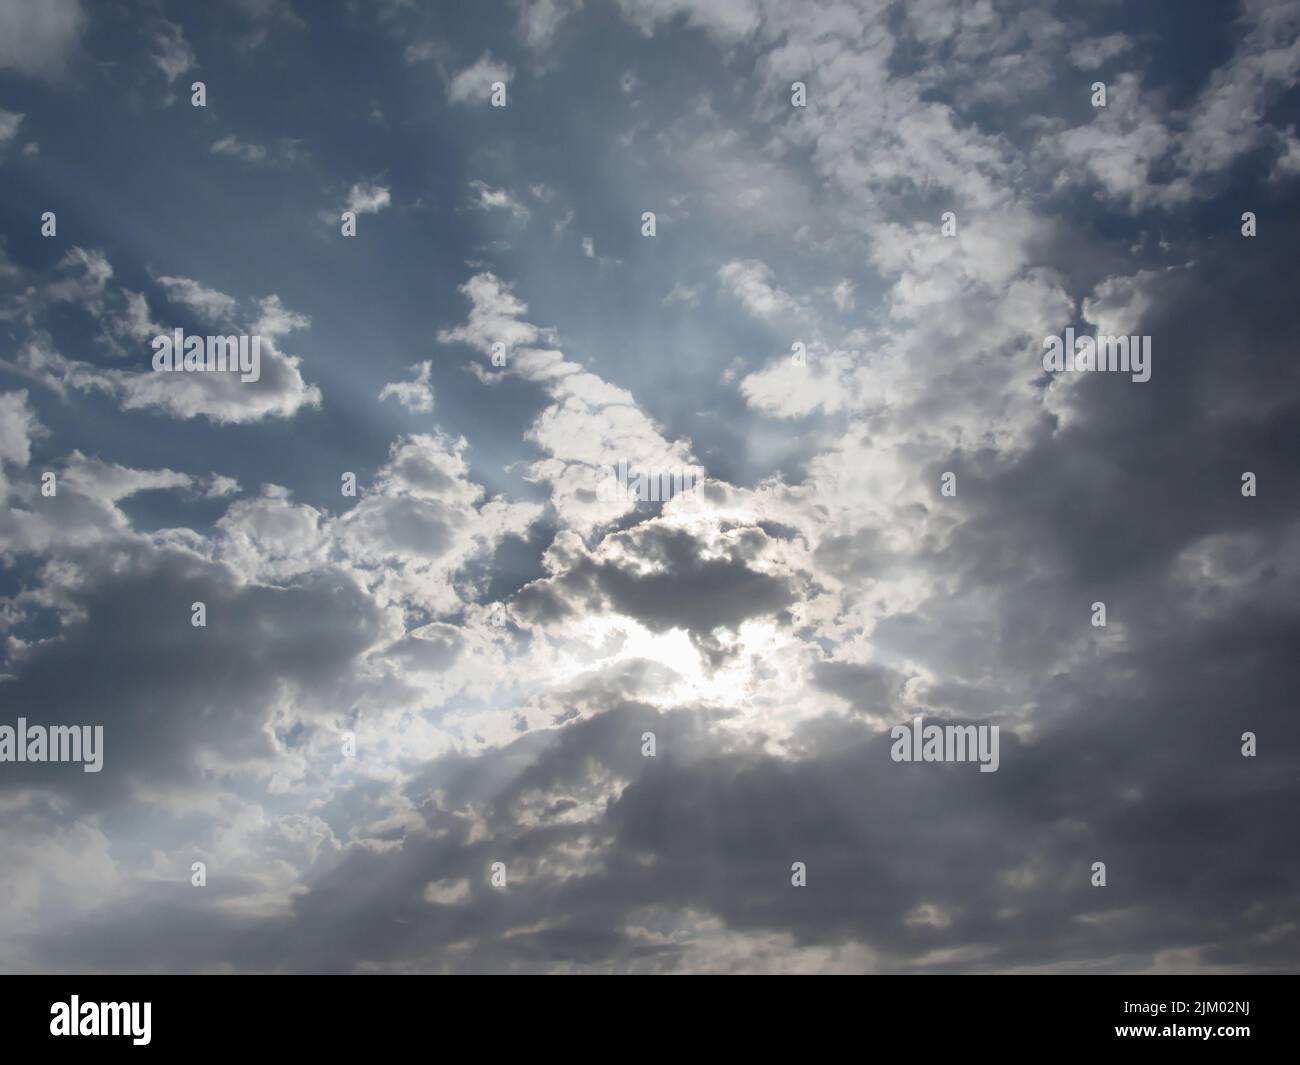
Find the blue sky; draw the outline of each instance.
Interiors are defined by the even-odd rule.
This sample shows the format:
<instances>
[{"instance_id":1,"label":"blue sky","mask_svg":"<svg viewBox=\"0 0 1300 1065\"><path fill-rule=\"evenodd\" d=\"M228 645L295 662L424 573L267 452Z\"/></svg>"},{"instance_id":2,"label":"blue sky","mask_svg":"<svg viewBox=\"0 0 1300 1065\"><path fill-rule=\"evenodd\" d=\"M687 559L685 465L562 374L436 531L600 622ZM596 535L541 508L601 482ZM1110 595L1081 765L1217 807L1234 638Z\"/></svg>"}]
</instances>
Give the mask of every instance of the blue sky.
<instances>
[{"instance_id":1,"label":"blue sky","mask_svg":"<svg viewBox=\"0 0 1300 1065\"><path fill-rule=\"evenodd\" d=\"M105 769L0 762L0 966L18 971L1176 971L1295 967L1295 807L1300 735L1294 720L1300 386L1293 353L1300 5L1292 0L1087 6L990 0L505 0L499 3L0 2L0 720L104 726ZM262 381L153 373L150 340L174 330L263 336ZM999 770L891 761L890 728L915 718L1001 729ZM1043 338L1075 331L1151 337L1152 375L1045 373ZM664 503L599 496L603 472L623 459L639 469L702 469L702 483Z\"/></svg>"}]
</instances>

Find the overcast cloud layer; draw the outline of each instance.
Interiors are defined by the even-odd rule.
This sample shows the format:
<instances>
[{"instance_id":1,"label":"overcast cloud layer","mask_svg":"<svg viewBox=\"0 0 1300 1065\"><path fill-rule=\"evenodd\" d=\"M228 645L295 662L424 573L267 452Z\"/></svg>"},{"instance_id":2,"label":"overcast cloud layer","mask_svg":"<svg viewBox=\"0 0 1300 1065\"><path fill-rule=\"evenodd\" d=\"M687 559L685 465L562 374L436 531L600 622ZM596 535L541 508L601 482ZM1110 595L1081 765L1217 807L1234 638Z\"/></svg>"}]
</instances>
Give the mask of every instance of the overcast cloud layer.
<instances>
[{"instance_id":1,"label":"overcast cloud layer","mask_svg":"<svg viewBox=\"0 0 1300 1065\"><path fill-rule=\"evenodd\" d=\"M1300 310L1294 291L1300 231L1300 0L1082 5L1060 0L516 0L493 2L0 3L0 725L103 725L103 766L0 762L0 968L6 971L569 972L1276 971L1300 968ZM153 372L151 339L174 331L261 336L261 378ZM914 720L999 727L999 769L892 760L890 728ZM1066 331L1150 336L1152 375L1044 373L1043 339ZM696 483L663 503L608 493L603 470L625 459L633 469L696 469Z\"/></svg>"}]
</instances>

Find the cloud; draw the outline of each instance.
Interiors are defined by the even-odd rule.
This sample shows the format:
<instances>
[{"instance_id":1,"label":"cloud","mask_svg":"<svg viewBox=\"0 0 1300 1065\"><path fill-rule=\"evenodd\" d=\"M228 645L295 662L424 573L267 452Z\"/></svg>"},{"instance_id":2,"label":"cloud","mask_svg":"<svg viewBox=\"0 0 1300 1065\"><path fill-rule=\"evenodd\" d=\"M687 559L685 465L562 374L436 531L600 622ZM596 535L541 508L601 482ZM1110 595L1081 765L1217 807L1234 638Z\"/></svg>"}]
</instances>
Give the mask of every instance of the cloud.
<instances>
[{"instance_id":1,"label":"cloud","mask_svg":"<svg viewBox=\"0 0 1300 1065\"><path fill-rule=\"evenodd\" d=\"M0 392L0 502L6 502L10 491L6 466L25 469L30 461L32 441L46 432L29 404L28 394L24 389L16 392Z\"/></svg>"},{"instance_id":2,"label":"cloud","mask_svg":"<svg viewBox=\"0 0 1300 1065\"><path fill-rule=\"evenodd\" d=\"M534 617L548 621L609 611L637 620L651 632L662 633L674 629L686 630L705 654L723 655L717 629L738 630L744 621L761 616L784 615L796 599L795 585L787 573L769 573L761 560L768 537L757 527L733 532L691 530L660 523L649 523L606 537L594 553L584 552L579 541L566 544L561 571L556 577L524 587L514 601L514 611L526 621Z\"/></svg>"},{"instance_id":3,"label":"cloud","mask_svg":"<svg viewBox=\"0 0 1300 1065\"><path fill-rule=\"evenodd\" d=\"M191 278L160 276L155 280L165 291L169 300L189 308L205 321L215 324L223 324L230 321L237 307L237 301L228 295L206 287Z\"/></svg>"},{"instance_id":4,"label":"cloud","mask_svg":"<svg viewBox=\"0 0 1300 1065\"><path fill-rule=\"evenodd\" d=\"M750 314L763 319L774 319L779 317L798 318L801 312L798 303L785 292L772 284L772 272L767 265L756 260L737 260L725 264L719 271L719 279L732 296L738 300Z\"/></svg>"},{"instance_id":5,"label":"cloud","mask_svg":"<svg viewBox=\"0 0 1300 1065\"><path fill-rule=\"evenodd\" d=\"M353 583L337 574L313 573L296 586L278 589L237 585L226 569L179 550L151 551L121 546L113 569L83 559L74 583L62 592L81 619L66 626L61 639L24 648L18 659L19 675L5 684L8 695L27 707L29 721L56 723L86 720L87 714L106 722L104 762L114 770L75 781L66 773L58 786L79 801L97 805L129 798L131 788L199 782L206 773L217 772L223 760L271 761L279 743L270 727L271 712L287 683L307 701L344 677L346 665L378 636L378 616ZM175 681L166 695L166 713L150 690L154 656L165 655ZM41 785L43 766L28 765L4 776L4 790ZM191 603L205 602L211 620L207 629L190 627ZM260 641L244 641L239 634L274 619L274 625ZM331 606L347 608L350 621L341 627L326 618ZM139 682L106 684L107 677L121 670Z\"/></svg>"},{"instance_id":6,"label":"cloud","mask_svg":"<svg viewBox=\"0 0 1300 1065\"><path fill-rule=\"evenodd\" d=\"M388 187L366 182L352 185L344 209L358 215L377 213L391 205L391 195Z\"/></svg>"},{"instance_id":7,"label":"cloud","mask_svg":"<svg viewBox=\"0 0 1300 1065\"><path fill-rule=\"evenodd\" d=\"M10 112L0 107L0 150L5 149L14 138L24 117L22 113Z\"/></svg>"},{"instance_id":8,"label":"cloud","mask_svg":"<svg viewBox=\"0 0 1300 1065\"><path fill-rule=\"evenodd\" d=\"M291 0L236 0L236 5L249 23L248 31L239 41L239 45L243 50L251 51L260 48L269 38L273 30L282 27L295 31L306 28L306 22L294 12Z\"/></svg>"},{"instance_id":9,"label":"cloud","mask_svg":"<svg viewBox=\"0 0 1300 1065\"><path fill-rule=\"evenodd\" d=\"M1071 61L1080 69L1090 71L1096 70L1117 57L1131 50L1135 44L1132 38L1122 33L1113 33L1100 37L1086 39L1080 42L1071 51Z\"/></svg>"},{"instance_id":10,"label":"cloud","mask_svg":"<svg viewBox=\"0 0 1300 1065\"><path fill-rule=\"evenodd\" d=\"M434 58L437 52L436 44L430 40L422 42L414 42L408 45L404 52L405 63L411 64L428 60Z\"/></svg>"},{"instance_id":11,"label":"cloud","mask_svg":"<svg viewBox=\"0 0 1300 1065\"><path fill-rule=\"evenodd\" d=\"M1248 0L1242 6L1241 35L1230 61L1211 72L1210 80L1193 107L1186 133L1179 147L1179 162L1193 177L1220 172L1265 140L1270 129L1265 116L1271 104L1300 81L1300 3L1290 0L1272 4L1263 0Z\"/></svg>"},{"instance_id":12,"label":"cloud","mask_svg":"<svg viewBox=\"0 0 1300 1065\"><path fill-rule=\"evenodd\" d=\"M482 273L470 279L460 290L472 303L466 324L438 333L442 343L464 342L489 355L495 342L506 345L506 370L544 386L552 401L524 435L548 456L529 465L529 478L550 484L552 505L563 523L587 532L632 510L636 501L621 497L604 498L600 490L610 467L623 459L637 469L679 469L696 466L688 443L666 440L653 420L640 410L631 394L565 358L560 350L532 346L539 342L555 343L553 331L541 329L521 319L528 309L494 274Z\"/></svg>"},{"instance_id":13,"label":"cloud","mask_svg":"<svg viewBox=\"0 0 1300 1065\"><path fill-rule=\"evenodd\" d=\"M266 158L266 149L260 145L241 142L231 134L214 142L209 149L213 154L226 155L241 158L248 162L260 162Z\"/></svg>"},{"instance_id":14,"label":"cloud","mask_svg":"<svg viewBox=\"0 0 1300 1065\"><path fill-rule=\"evenodd\" d=\"M507 210L517 219L526 220L531 212L506 189L495 189L481 181L475 180L469 184L477 196L476 206L484 210Z\"/></svg>"},{"instance_id":15,"label":"cloud","mask_svg":"<svg viewBox=\"0 0 1300 1065\"><path fill-rule=\"evenodd\" d=\"M112 283L114 270L102 252L74 247L59 261L50 280L28 286L23 311L33 326L55 305L68 302L82 307L103 325L118 353L139 369L120 369L62 355L47 331L34 327L19 347L12 367L23 375L58 392L103 393L113 398L123 410L156 410L180 419L204 418L216 424L239 424L275 417L291 417L302 409L320 404L321 390L303 379L300 359L281 350L281 336L310 327L310 318L285 308L274 293L256 302L251 310L240 312L234 298L187 278L164 275L157 280L171 300L189 308L206 324L260 338L260 378L255 382L243 382L238 373L155 373L150 366L151 350L146 343L162 329L151 320L147 304L141 294L120 290Z\"/></svg>"},{"instance_id":16,"label":"cloud","mask_svg":"<svg viewBox=\"0 0 1300 1065\"><path fill-rule=\"evenodd\" d=\"M49 81L61 80L69 74L71 63L78 51L87 20L79 0L55 0L35 5L23 3L18 0L9 0L0 6L0 68Z\"/></svg>"},{"instance_id":17,"label":"cloud","mask_svg":"<svg viewBox=\"0 0 1300 1065\"><path fill-rule=\"evenodd\" d=\"M702 289L698 286L687 286L678 281L663 299L663 305L668 306L679 304L690 307L697 306Z\"/></svg>"},{"instance_id":18,"label":"cloud","mask_svg":"<svg viewBox=\"0 0 1300 1065\"><path fill-rule=\"evenodd\" d=\"M468 480L464 451L468 442L437 433L403 436L391 446L387 463L378 471L373 485L338 522L335 533L341 548L381 601L408 603L426 610L447 611L461 604L461 598L450 577L471 560L491 551L504 535L521 535L541 512L536 505L484 498L484 489Z\"/></svg>"},{"instance_id":19,"label":"cloud","mask_svg":"<svg viewBox=\"0 0 1300 1065\"><path fill-rule=\"evenodd\" d=\"M574 8L581 6L581 0L575 3L570 0L512 0L512 4L517 10L517 33L526 47L535 52L543 52L551 46L559 28Z\"/></svg>"},{"instance_id":20,"label":"cloud","mask_svg":"<svg viewBox=\"0 0 1300 1065\"><path fill-rule=\"evenodd\" d=\"M6 416L0 421L0 462L11 463L24 467L29 460L31 439L38 429L39 424L27 403L27 392L20 391L12 393L0 393L0 407Z\"/></svg>"},{"instance_id":21,"label":"cloud","mask_svg":"<svg viewBox=\"0 0 1300 1065\"><path fill-rule=\"evenodd\" d=\"M497 82L508 83L513 79L513 68L508 64L493 58L490 52L485 52L474 64L457 72L448 83L448 98L451 103L470 104L488 104L492 85Z\"/></svg>"},{"instance_id":22,"label":"cloud","mask_svg":"<svg viewBox=\"0 0 1300 1065\"><path fill-rule=\"evenodd\" d=\"M682 17L688 25L703 30L722 44L732 44L744 40L754 34L761 22L760 5L754 0L719 0L711 3L698 0L618 0L618 4L625 14L649 37L659 25Z\"/></svg>"},{"instance_id":23,"label":"cloud","mask_svg":"<svg viewBox=\"0 0 1300 1065\"><path fill-rule=\"evenodd\" d=\"M511 347L529 345L544 336L543 332L520 318L527 312L527 305L515 297L508 286L503 284L491 273L479 273L460 286L460 292L470 300L471 308L466 324L439 333L439 340L444 343L462 342L490 353L492 342L500 341Z\"/></svg>"},{"instance_id":24,"label":"cloud","mask_svg":"<svg viewBox=\"0 0 1300 1065\"><path fill-rule=\"evenodd\" d=\"M0 317L11 342L0 409L0 687L14 718L105 726L105 772L29 763L0 772L0 962L22 972L1288 972L1300 958L1297 831L1275 812L1296 806L1300 537L1293 255L1300 225L1288 200L1294 5L1249 3L1190 22L1177 50L1103 6L623 0L610 11L588 4L511 4L506 32L533 68L524 107L551 113L578 72L565 40L603 42L607 93L574 120L489 137L362 73L325 110L362 130L371 155L402 130L434 135L439 151L397 151L410 221L440 219L436 242L414 225L356 264L280 195L278 170L212 167L212 210L188 214L182 240L138 250L69 239L97 217L59 218L69 244L33 261L30 240L0 248ZM264 390L148 373L149 339L177 323L263 336ZM244 0L235 43L289 74L358 39L351 19L314 18L310 35L268 36L302 22L286 4ZM471 26L395 3L377 10L379 70L483 54ZM1043 372L1042 339L1070 328L1152 337L1153 378ZM916 719L1001 729L999 771L893 761L890 727ZM404 374L352 353L377 315L390 351L415 350L433 334L469 372L433 386L431 358ZM708 475L666 501L609 494L608 465L699 469ZM475 209L547 213L546 226L511 224L508 249L477 210L447 211L475 174L512 174L508 187L470 184ZM113 200L120 218L175 214L166 191L123 184ZM327 189L349 189L356 163L314 153ZM645 242L632 224L645 203L678 222ZM85 146L87 172L116 172L113 138ZM586 268L581 237L623 257L619 271ZM357 208L392 206L378 177L352 186ZM253 255L225 200L279 250ZM224 90L236 110L261 98L257 77ZM22 98L23 122L50 120L41 95ZM110 108L137 102L110 77L101 88ZM647 85L623 95L609 79L634 68ZM483 70L451 102L485 101ZM94 36L104 70L131 57ZM554 239L582 205L583 221L567 250ZM1110 107L1087 105L1092 80L1108 82ZM1260 236L1242 238L1237 216L1257 209ZM134 107L145 136L169 113ZM393 414L420 416L419 433L395 432ZM190 887L192 861L208 863L209 887ZM1109 887L1091 887L1092 861L1108 863ZM808 107L790 106L791 81L807 83ZM230 296L202 280L238 276Z\"/></svg>"},{"instance_id":25,"label":"cloud","mask_svg":"<svg viewBox=\"0 0 1300 1065\"><path fill-rule=\"evenodd\" d=\"M94 313L99 311L107 286L113 275L113 270L106 257L101 251L84 249L75 245L61 258L56 267L56 276L41 290L41 295L48 303L59 303L63 302L84 305Z\"/></svg>"},{"instance_id":26,"label":"cloud","mask_svg":"<svg viewBox=\"0 0 1300 1065\"><path fill-rule=\"evenodd\" d=\"M1253 151L1266 147L1276 152L1285 145L1285 134L1265 118L1272 104L1300 81L1300 5L1292 0L1276 3L1253 1L1243 4L1234 50L1228 61L1215 69L1190 106L1164 114L1157 100L1144 97L1138 74L1122 73L1108 89L1107 107L1095 109L1092 122L1060 132L1053 141L1059 155L1097 182L1109 196L1126 202L1131 211L1156 206L1168 208L1190 202L1201 187L1218 180L1235 163Z\"/></svg>"},{"instance_id":27,"label":"cloud","mask_svg":"<svg viewBox=\"0 0 1300 1065\"><path fill-rule=\"evenodd\" d=\"M170 85L179 77L196 65L196 58L192 49L185 39L183 31L179 25L162 20L153 35L154 52L153 57L154 62L163 73Z\"/></svg>"},{"instance_id":28,"label":"cloud","mask_svg":"<svg viewBox=\"0 0 1300 1065\"><path fill-rule=\"evenodd\" d=\"M412 382L392 382L385 384L379 395L380 402L389 397L394 398L411 413L430 413L434 406L434 392L429 383L432 361L426 360L416 366L417 374Z\"/></svg>"},{"instance_id":29,"label":"cloud","mask_svg":"<svg viewBox=\"0 0 1300 1065\"><path fill-rule=\"evenodd\" d=\"M1153 183L1152 176L1156 167L1175 145L1176 139L1156 112L1142 101L1140 83L1136 75L1123 73L1108 89L1106 106L1089 125L1070 128L1057 136L1056 145L1067 166L1061 173L1062 183L1073 174L1085 174L1113 197L1128 200L1136 209L1170 197L1185 198L1185 184L1170 188Z\"/></svg>"}]
</instances>

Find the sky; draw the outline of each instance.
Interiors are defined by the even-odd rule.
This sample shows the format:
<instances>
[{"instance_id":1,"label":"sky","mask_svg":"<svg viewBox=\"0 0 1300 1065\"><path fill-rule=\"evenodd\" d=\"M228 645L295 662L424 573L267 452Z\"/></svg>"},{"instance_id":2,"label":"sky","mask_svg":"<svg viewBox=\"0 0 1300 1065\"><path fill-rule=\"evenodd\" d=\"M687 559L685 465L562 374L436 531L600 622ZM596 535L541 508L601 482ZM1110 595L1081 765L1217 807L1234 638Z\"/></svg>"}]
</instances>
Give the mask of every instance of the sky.
<instances>
[{"instance_id":1,"label":"sky","mask_svg":"<svg viewBox=\"0 0 1300 1065\"><path fill-rule=\"evenodd\" d=\"M9 972L588 973L1274 972L1300 968L1300 309L1294 296L1300 172L1300 0L1074 4L1065 0L522 0L459 2L0 2L0 728L101 727L101 765L0 758L0 970ZM155 337L258 336L260 375L155 370ZM1147 344L1149 377L1045 366L1045 342L1068 331ZM998 762L901 758L897 729L918 721L998 736ZM673 485L657 499L610 474L620 465Z\"/></svg>"}]
</instances>

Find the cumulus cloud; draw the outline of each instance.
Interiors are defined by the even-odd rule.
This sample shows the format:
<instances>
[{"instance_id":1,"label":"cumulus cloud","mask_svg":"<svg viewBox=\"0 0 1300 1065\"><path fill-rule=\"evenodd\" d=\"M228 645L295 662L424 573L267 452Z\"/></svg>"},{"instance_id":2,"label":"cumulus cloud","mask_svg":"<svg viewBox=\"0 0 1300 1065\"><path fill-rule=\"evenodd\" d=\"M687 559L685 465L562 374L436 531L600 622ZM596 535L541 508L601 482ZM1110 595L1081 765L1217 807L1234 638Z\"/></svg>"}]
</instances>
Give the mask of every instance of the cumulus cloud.
<instances>
[{"instance_id":1,"label":"cumulus cloud","mask_svg":"<svg viewBox=\"0 0 1300 1065\"><path fill-rule=\"evenodd\" d=\"M476 179L469 184L476 196L476 206L484 210L506 210L517 219L527 219L530 213L527 207L505 189L496 189Z\"/></svg>"},{"instance_id":2,"label":"cumulus cloud","mask_svg":"<svg viewBox=\"0 0 1300 1065\"><path fill-rule=\"evenodd\" d=\"M362 182L353 185L349 192L344 209L359 215L377 213L391 205L391 196L389 188L374 183Z\"/></svg>"},{"instance_id":3,"label":"cumulus cloud","mask_svg":"<svg viewBox=\"0 0 1300 1065\"><path fill-rule=\"evenodd\" d=\"M451 103L488 105L492 86L496 82L508 84L513 77L513 69L509 64L495 59L490 52L485 52L471 65L453 74L448 85L448 98Z\"/></svg>"},{"instance_id":4,"label":"cumulus cloud","mask_svg":"<svg viewBox=\"0 0 1300 1065\"><path fill-rule=\"evenodd\" d=\"M478 274L460 289L472 303L467 323L438 334L443 343L464 342L489 355L495 342L508 346L506 370L544 386L552 401L524 434L548 456L530 465L530 478L550 484L552 506L563 523L587 532L634 509L635 499L600 492L610 466L621 459L637 469L678 470L696 466L689 442L666 440L657 425L637 405L632 394L571 362L558 349L534 347L538 341L555 342L554 333L521 319L528 309L494 274Z\"/></svg>"},{"instance_id":5,"label":"cumulus cloud","mask_svg":"<svg viewBox=\"0 0 1300 1065\"><path fill-rule=\"evenodd\" d=\"M719 270L719 279L732 296L737 299L748 312L760 318L771 319L783 316L794 319L800 315L800 309L796 301L788 294L772 284L772 270L765 264L755 260L737 260L726 264Z\"/></svg>"},{"instance_id":6,"label":"cumulus cloud","mask_svg":"<svg viewBox=\"0 0 1300 1065\"><path fill-rule=\"evenodd\" d=\"M58 303L77 304L102 323L121 356L130 359L135 368L119 369L63 355L47 331L34 328L18 349L13 369L57 392L105 393L126 410L157 410L179 419L204 418L219 424L247 423L270 417L289 417L320 402L320 390L302 377L300 358L282 351L280 338L292 331L309 328L311 319L285 307L274 293L239 312L237 300L191 279L163 274L157 281L170 300L187 308L203 322L227 332L259 336L260 376L256 382L244 382L238 372L159 373L152 370L150 340L162 330L152 319L144 296L115 287L113 268L102 252L74 247L58 264L50 277L28 286L22 300L29 322L34 324Z\"/></svg>"},{"instance_id":7,"label":"cumulus cloud","mask_svg":"<svg viewBox=\"0 0 1300 1065\"><path fill-rule=\"evenodd\" d=\"M391 382L386 384L379 394L379 399L394 398L411 413L430 413L434 408L434 391L429 383L432 366L430 359L417 365L415 379L409 382Z\"/></svg>"}]
</instances>

